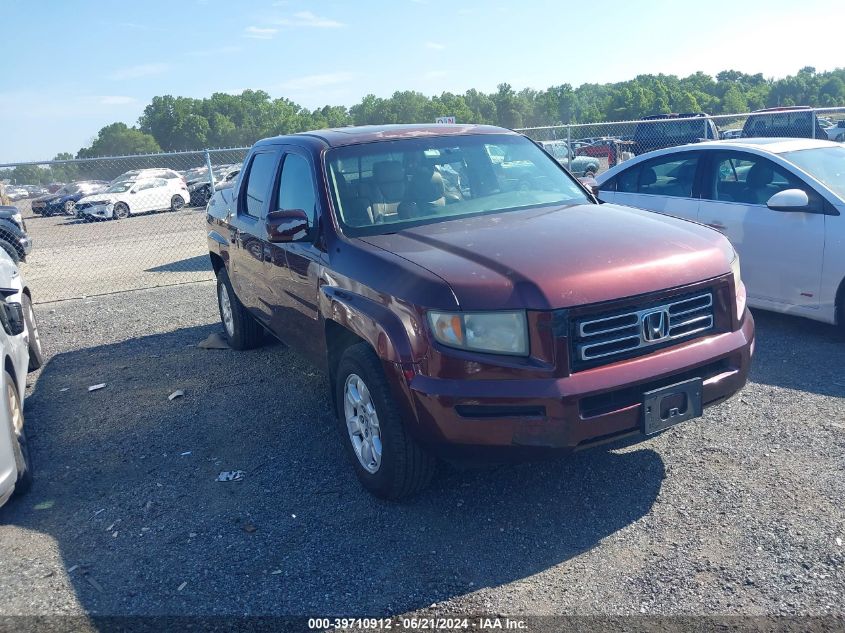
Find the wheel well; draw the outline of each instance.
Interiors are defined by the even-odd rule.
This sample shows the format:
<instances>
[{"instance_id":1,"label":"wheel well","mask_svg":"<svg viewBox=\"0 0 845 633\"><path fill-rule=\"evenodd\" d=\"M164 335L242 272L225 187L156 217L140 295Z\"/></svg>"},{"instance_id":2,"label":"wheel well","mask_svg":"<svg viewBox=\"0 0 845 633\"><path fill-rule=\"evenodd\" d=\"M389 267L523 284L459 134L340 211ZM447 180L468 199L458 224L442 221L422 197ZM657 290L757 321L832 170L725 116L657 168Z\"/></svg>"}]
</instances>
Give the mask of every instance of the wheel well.
<instances>
[{"instance_id":1,"label":"wheel well","mask_svg":"<svg viewBox=\"0 0 845 633\"><path fill-rule=\"evenodd\" d=\"M15 389L18 390L18 381L14 367L14 365L10 357L6 356L4 360L4 368L11 376L13 380ZM23 399L23 394L20 394L21 400Z\"/></svg>"},{"instance_id":2,"label":"wheel well","mask_svg":"<svg viewBox=\"0 0 845 633\"><path fill-rule=\"evenodd\" d=\"M224 262L221 256L217 254L212 252L210 253L210 257L213 269L215 275L225 266Z\"/></svg>"},{"instance_id":3,"label":"wheel well","mask_svg":"<svg viewBox=\"0 0 845 633\"><path fill-rule=\"evenodd\" d=\"M836 316L835 316L837 324L841 326L845 326L845 279L843 279L838 288L835 301Z\"/></svg>"},{"instance_id":4,"label":"wheel well","mask_svg":"<svg viewBox=\"0 0 845 633\"><path fill-rule=\"evenodd\" d=\"M337 404L334 395L335 391L334 384L337 368L341 358L345 350L354 345L366 341L345 327L334 321L327 320L325 323L325 337L327 349L327 361L331 394L332 409L337 414L336 408Z\"/></svg>"}]
</instances>

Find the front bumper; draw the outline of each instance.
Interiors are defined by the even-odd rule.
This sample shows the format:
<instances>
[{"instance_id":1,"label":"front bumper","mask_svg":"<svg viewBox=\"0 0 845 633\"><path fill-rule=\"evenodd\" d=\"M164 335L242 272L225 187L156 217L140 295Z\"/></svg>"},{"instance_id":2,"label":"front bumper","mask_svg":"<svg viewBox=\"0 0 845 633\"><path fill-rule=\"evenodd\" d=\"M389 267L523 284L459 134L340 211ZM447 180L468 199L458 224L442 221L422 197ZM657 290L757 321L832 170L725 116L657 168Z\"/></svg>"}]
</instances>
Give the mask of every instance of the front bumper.
<instances>
[{"instance_id":1,"label":"front bumper","mask_svg":"<svg viewBox=\"0 0 845 633\"><path fill-rule=\"evenodd\" d=\"M107 205L102 205L87 207L80 211L83 217L89 217L97 219L110 219L113 215L113 204L105 204Z\"/></svg>"},{"instance_id":2,"label":"front bumper","mask_svg":"<svg viewBox=\"0 0 845 633\"><path fill-rule=\"evenodd\" d=\"M563 378L522 380L455 380L416 375L407 386L410 404L418 423L412 430L419 439L430 445L450 445L484 447L530 447L571 450L641 432L642 393L695 377L703 378L703 406L713 405L734 395L746 382L754 347L754 320L747 311L740 330L707 337L639 357L577 372Z\"/></svg>"}]
</instances>

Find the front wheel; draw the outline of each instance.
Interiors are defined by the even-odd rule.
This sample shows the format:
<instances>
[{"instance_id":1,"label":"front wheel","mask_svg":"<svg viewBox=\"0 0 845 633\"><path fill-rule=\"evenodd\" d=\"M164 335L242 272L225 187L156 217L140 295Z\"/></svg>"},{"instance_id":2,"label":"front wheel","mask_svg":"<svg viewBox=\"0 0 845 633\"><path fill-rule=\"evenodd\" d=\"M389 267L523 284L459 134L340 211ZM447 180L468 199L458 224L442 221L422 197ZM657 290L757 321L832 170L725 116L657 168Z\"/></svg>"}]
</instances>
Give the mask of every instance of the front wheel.
<instances>
[{"instance_id":1,"label":"front wheel","mask_svg":"<svg viewBox=\"0 0 845 633\"><path fill-rule=\"evenodd\" d=\"M113 219L124 219L128 217L130 213L127 205L122 202L118 202L113 208Z\"/></svg>"},{"instance_id":2,"label":"front wheel","mask_svg":"<svg viewBox=\"0 0 845 633\"><path fill-rule=\"evenodd\" d=\"M64 212L66 215L75 216L75 202L72 200L67 200L64 204Z\"/></svg>"},{"instance_id":3,"label":"front wheel","mask_svg":"<svg viewBox=\"0 0 845 633\"><path fill-rule=\"evenodd\" d=\"M229 345L235 350L248 350L259 346L263 338L263 332L262 328L237 297L232 286L231 282L225 269L221 269L217 277L217 290L219 311Z\"/></svg>"},{"instance_id":4,"label":"front wheel","mask_svg":"<svg viewBox=\"0 0 845 633\"><path fill-rule=\"evenodd\" d=\"M185 206L185 201L183 197L179 195L175 195L171 199L170 211L177 211Z\"/></svg>"},{"instance_id":5,"label":"front wheel","mask_svg":"<svg viewBox=\"0 0 845 633\"><path fill-rule=\"evenodd\" d=\"M388 499L398 499L410 496L422 490L430 483L436 469L436 459L422 448L406 429L398 406L393 398L379 359L367 343L359 343L347 349L340 360L334 385L337 404L339 430L357 476L363 487L376 496Z\"/></svg>"},{"instance_id":6,"label":"front wheel","mask_svg":"<svg viewBox=\"0 0 845 633\"><path fill-rule=\"evenodd\" d=\"M16 485L13 493L16 497L26 492L31 486L33 477L32 472L32 462L26 436L24 430L24 419L21 401L14 379L7 370L5 376L6 385L5 402L11 435L13 452L17 473Z\"/></svg>"}]
</instances>

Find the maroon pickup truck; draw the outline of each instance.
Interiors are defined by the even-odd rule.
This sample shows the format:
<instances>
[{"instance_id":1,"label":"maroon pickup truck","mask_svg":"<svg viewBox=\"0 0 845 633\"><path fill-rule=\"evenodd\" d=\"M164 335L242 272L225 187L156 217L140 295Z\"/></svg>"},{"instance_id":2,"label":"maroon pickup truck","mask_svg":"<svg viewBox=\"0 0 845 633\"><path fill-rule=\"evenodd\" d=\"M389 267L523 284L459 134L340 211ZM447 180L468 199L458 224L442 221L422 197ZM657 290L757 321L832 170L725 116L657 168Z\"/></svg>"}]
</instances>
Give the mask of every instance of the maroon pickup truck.
<instances>
[{"instance_id":1,"label":"maroon pickup truck","mask_svg":"<svg viewBox=\"0 0 845 633\"><path fill-rule=\"evenodd\" d=\"M230 345L241 350L259 345L266 330L326 370L341 434L361 483L377 496L396 498L414 493L430 482L438 456L580 448L631 435L646 437L701 414L703 407L729 398L745 384L754 345L754 323L747 309L736 253L720 233L695 223L599 202L533 141L502 128L462 125L412 125L324 130L262 140L251 149L235 186L215 193L207 208L210 257L216 274L220 313Z\"/></svg>"}]
</instances>

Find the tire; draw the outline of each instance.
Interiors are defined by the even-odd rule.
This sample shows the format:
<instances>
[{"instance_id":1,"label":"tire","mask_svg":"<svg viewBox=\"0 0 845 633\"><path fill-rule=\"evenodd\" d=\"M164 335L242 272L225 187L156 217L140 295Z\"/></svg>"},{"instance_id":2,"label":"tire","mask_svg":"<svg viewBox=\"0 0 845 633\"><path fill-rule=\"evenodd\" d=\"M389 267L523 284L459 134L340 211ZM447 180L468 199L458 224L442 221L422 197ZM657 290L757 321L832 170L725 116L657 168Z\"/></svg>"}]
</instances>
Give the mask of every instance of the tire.
<instances>
[{"instance_id":1,"label":"tire","mask_svg":"<svg viewBox=\"0 0 845 633\"><path fill-rule=\"evenodd\" d=\"M28 371L31 372L36 370L43 366L44 362L43 351L40 336L34 311L30 297L23 293L22 300L22 307L27 331L29 338L29 342L28 346L29 352Z\"/></svg>"},{"instance_id":2,"label":"tire","mask_svg":"<svg viewBox=\"0 0 845 633\"><path fill-rule=\"evenodd\" d=\"M124 219L130 216L130 212L128 207L124 202L119 202L114 205L113 210L113 219Z\"/></svg>"},{"instance_id":3,"label":"tire","mask_svg":"<svg viewBox=\"0 0 845 633\"><path fill-rule=\"evenodd\" d=\"M31 487L33 478L31 457L24 428L23 408L16 384L10 373L5 371L6 389L4 396L4 405L7 409L7 416L10 423L9 430L11 434L13 451L17 472L17 479L13 496L18 496L23 494Z\"/></svg>"},{"instance_id":4,"label":"tire","mask_svg":"<svg viewBox=\"0 0 845 633\"><path fill-rule=\"evenodd\" d=\"M75 203L72 199L65 202L63 207L65 215L74 216L76 215L75 210Z\"/></svg>"},{"instance_id":5,"label":"tire","mask_svg":"<svg viewBox=\"0 0 845 633\"><path fill-rule=\"evenodd\" d=\"M16 265L20 263L21 259L20 255L16 249L9 243L4 240L0 240L0 248L5 251Z\"/></svg>"},{"instance_id":6,"label":"tire","mask_svg":"<svg viewBox=\"0 0 845 633\"><path fill-rule=\"evenodd\" d=\"M175 212L184 207L185 201L183 197L179 195L174 195L171 200L170 210Z\"/></svg>"},{"instance_id":7,"label":"tire","mask_svg":"<svg viewBox=\"0 0 845 633\"><path fill-rule=\"evenodd\" d=\"M359 343L348 348L341 357L336 374L334 389L338 412L337 421L344 445L360 482L364 488L377 497L394 500L414 495L428 486L436 470L436 459L422 448L406 430L399 408L392 395L379 359L367 343ZM354 431L346 419L358 418ZM358 399L353 396L357 391Z\"/></svg>"},{"instance_id":8,"label":"tire","mask_svg":"<svg viewBox=\"0 0 845 633\"><path fill-rule=\"evenodd\" d=\"M226 337L229 344L233 349L241 351L256 348L263 342L263 330L261 326L248 311L237 297L225 269L221 269L217 276L217 288L218 306Z\"/></svg>"}]
</instances>

